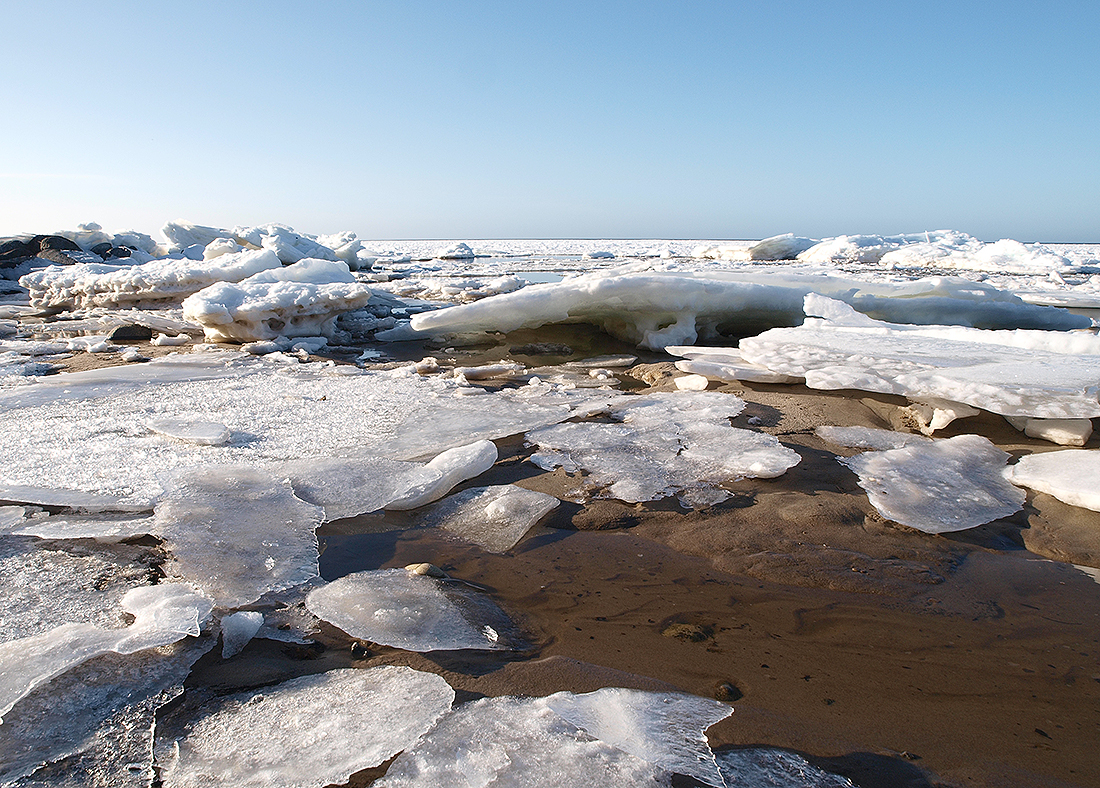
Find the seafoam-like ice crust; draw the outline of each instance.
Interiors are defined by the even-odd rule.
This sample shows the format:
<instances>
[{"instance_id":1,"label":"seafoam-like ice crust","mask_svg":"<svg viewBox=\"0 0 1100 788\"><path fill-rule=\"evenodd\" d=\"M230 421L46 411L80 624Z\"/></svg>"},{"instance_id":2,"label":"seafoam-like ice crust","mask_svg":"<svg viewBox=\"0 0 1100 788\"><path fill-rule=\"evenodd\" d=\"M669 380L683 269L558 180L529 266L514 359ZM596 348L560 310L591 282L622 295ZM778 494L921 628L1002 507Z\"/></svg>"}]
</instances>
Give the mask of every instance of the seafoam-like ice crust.
<instances>
[{"instance_id":1,"label":"seafoam-like ice crust","mask_svg":"<svg viewBox=\"0 0 1100 788\"><path fill-rule=\"evenodd\" d=\"M493 650L507 647L505 639L511 626L505 614L488 599L452 582L412 573L401 568L360 572L348 575L310 592L306 600L309 611L354 637L410 651L423 652L466 649Z\"/></svg>"},{"instance_id":2,"label":"seafoam-like ice crust","mask_svg":"<svg viewBox=\"0 0 1100 788\"><path fill-rule=\"evenodd\" d=\"M156 504L154 529L172 558L165 569L170 575L190 581L211 597L220 608L232 609L252 602L268 592L286 590L318 576L318 542L314 531L323 520L323 510L296 497L289 482L279 480L264 470L241 466L210 466L177 471L166 480L166 491Z\"/></svg>"},{"instance_id":3,"label":"seafoam-like ice crust","mask_svg":"<svg viewBox=\"0 0 1100 788\"><path fill-rule=\"evenodd\" d=\"M850 303L854 308L883 319L916 323L945 323L991 327L1045 327L1061 329L1090 326L1091 320L1052 308L1037 308L1010 294L985 285L941 278L896 285L861 282L831 277L774 273L688 272L649 272L612 275L602 273L577 276L562 282L530 286L516 292L493 296L474 303L413 315L411 329L428 335L480 331L510 331L553 323L592 322L614 336L651 349L693 344L698 338L718 338L720 326L736 325L740 331L801 323L803 298L810 293L823 293Z\"/></svg>"},{"instance_id":4,"label":"seafoam-like ice crust","mask_svg":"<svg viewBox=\"0 0 1100 788\"><path fill-rule=\"evenodd\" d=\"M513 548L539 520L559 505L559 500L552 496L512 485L496 485L466 489L454 494L425 510L417 524L424 527L439 527L463 540L477 545L490 552L503 553Z\"/></svg>"},{"instance_id":5,"label":"seafoam-like ice crust","mask_svg":"<svg viewBox=\"0 0 1100 788\"><path fill-rule=\"evenodd\" d=\"M265 270L281 268L282 264L274 253L266 250L256 250L223 255L212 260L170 259L155 260L138 265L80 264L69 266L54 266L22 276L19 283L29 290L32 305L42 308L128 307L178 304L188 296L218 282L237 282Z\"/></svg>"},{"instance_id":6,"label":"seafoam-like ice crust","mask_svg":"<svg viewBox=\"0 0 1100 788\"><path fill-rule=\"evenodd\" d=\"M720 392L682 392L620 397L611 403L610 412L620 423L579 422L562 424L527 432L527 443L539 447L529 460L547 470L560 467L571 473L586 471L585 489L598 495L635 503L679 494L686 505L700 507L717 503L729 496L720 484L746 477L775 478L799 462L799 454L780 445L777 439L770 435L731 427L728 420L743 411L745 403L737 397Z\"/></svg>"},{"instance_id":7,"label":"seafoam-like ice crust","mask_svg":"<svg viewBox=\"0 0 1100 788\"><path fill-rule=\"evenodd\" d=\"M1050 418L1089 418L1100 416L1100 339L1095 334L1042 331L995 331L949 326L906 326L876 321L835 300L811 294L805 301L806 322L800 327L774 329L740 341L739 352L746 360L784 374L803 376L808 387L820 389L853 389L903 395L913 399L940 398L1005 415Z\"/></svg>"},{"instance_id":8,"label":"seafoam-like ice crust","mask_svg":"<svg viewBox=\"0 0 1100 788\"><path fill-rule=\"evenodd\" d=\"M1052 496L1070 505L1100 511L1100 490L1097 485L1100 480L1100 450L1071 449L1025 455L1006 470L1006 477L1014 484L1024 486Z\"/></svg>"},{"instance_id":9,"label":"seafoam-like ice crust","mask_svg":"<svg viewBox=\"0 0 1100 788\"><path fill-rule=\"evenodd\" d=\"M9 641L0 645L0 716L7 713L17 701L39 685L87 660L110 651L127 654L172 643L190 635L197 636L212 610L212 601L187 584L165 583L159 585L134 588L122 597L121 608L134 616L134 622L127 628L108 629L92 624L65 624L40 634Z\"/></svg>"},{"instance_id":10,"label":"seafoam-like ice crust","mask_svg":"<svg viewBox=\"0 0 1100 788\"><path fill-rule=\"evenodd\" d=\"M213 342L252 342L287 337L332 336L339 314L364 307L371 298L371 290L355 281L346 263L306 258L285 268L266 270L237 283L219 282L188 296L183 302L184 318L202 326L207 340Z\"/></svg>"},{"instance_id":11,"label":"seafoam-like ice crust","mask_svg":"<svg viewBox=\"0 0 1100 788\"><path fill-rule=\"evenodd\" d=\"M885 518L928 533L940 533L964 530L1013 514L1023 506L1026 494L1004 479L1005 467L1010 456L983 437L975 435L961 435L956 437L884 451L871 451L839 460L858 474L860 486L867 491L870 502Z\"/></svg>"},{"instance_id":12,"label":"seafoam-like ice crust","mask_svg":"<svg viewBox=\"0 0 1100 788\"><path fill-rule=\"evenodd\" d=\"M415 743L451 706L455 693L442 677L405 667L383 666L363 670L341 669L300 677L274 686L221 698L201 710L202 714L189 725L186 735L172 742L157 741L158 760L165 788L202 788L214 786L321 788L326 785L345 783L354 772L376 766Z\"/></svg>"}]
</instances>

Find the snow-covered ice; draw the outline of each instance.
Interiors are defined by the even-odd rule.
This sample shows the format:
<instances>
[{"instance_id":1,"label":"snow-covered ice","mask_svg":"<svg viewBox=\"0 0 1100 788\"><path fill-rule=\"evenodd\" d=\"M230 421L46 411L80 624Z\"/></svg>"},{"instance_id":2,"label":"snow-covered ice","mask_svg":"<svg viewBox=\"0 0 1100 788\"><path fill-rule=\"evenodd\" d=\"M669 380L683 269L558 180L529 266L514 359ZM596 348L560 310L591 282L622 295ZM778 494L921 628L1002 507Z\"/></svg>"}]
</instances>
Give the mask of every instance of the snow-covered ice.
<instances>
[{"instance_id":1,"label":"snow-covered ice","mask_svg":"<svg viewBox=\"0 0 1100 788\"><path fill-rule=\"evenodd\" d=\"M491 650L509 647L508 636L512 626L503 612L487 598L455 583L409 572L403 569L385 569L351 574L311 591L307 598L307 608L320 618L338 627L353 637L410 651L424 652L463 649Z\"/></svg>"},{"instance_id":2,"label":"snow-covered ice","mask_svg":"<svg viewBox=\"0 0 1100 788\"><path fill-rule=\"evenodd\" d=\"M223 697L201 710L203 714L191 723L185 735L173 742L157 741L158 760L165 788L197 788L216 785L315 788L346 782L353 773L378 765L414 744L451 706L455 693L442 677L405 667L383 666L363 670L339 669L293 679L274 686Z\"/></svg>"},{"instance_id":3,"label":"snow-covered ice","mask_svg":"<svg viewBox=\"0 0 1100 788\"><path fill-rule=\"evenodd\" d=\"M426 509L417 524L426 527L439 527L466 541L477 545L490 552L503 553L513 548L539 520L559 505L558 498L512 485L496 485L488 487L472 488L456 493Z\"/></svg>"},{"instance_id":4,"label":"snow-covered ice","mask_svg":"<svg viewBox=\"0 0 1100 788\"><path fill-rule=\"evenodd\" d=\"M1013 514L1022 507L1026 497L1023 491L1007 482L1004 477L1005 467L1010 456L983 437L976 435L960 435L955 437L883 451L871 451L839 460L856 473L872 504L885 518L928 533L940 533L964 530Z\"/></svg>"},{"instance_id":5,"label":"snow-covered ice","mask_svg":"<svg viewBox=\"0 0 1100 788\"><path fill-rule=\"evenodd\" d=\"M1100 480L1100 450L1071 449L1025 455L1006 470L1006 477L1014 484L1024 486L1051 495L1068 504L1100 512L1100 490L1097 485Z\"/></svg>"}]
</instances>

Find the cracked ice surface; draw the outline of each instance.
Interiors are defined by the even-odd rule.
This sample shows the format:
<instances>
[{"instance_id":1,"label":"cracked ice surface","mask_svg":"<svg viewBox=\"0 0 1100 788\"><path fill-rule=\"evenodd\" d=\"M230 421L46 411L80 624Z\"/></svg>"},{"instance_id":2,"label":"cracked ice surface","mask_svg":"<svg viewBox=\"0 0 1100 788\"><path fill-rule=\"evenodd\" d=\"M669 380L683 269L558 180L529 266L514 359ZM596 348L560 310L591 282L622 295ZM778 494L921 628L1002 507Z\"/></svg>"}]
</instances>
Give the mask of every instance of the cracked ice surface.
<instances>
[{"instance_id":1,"label":"cracked ice surface","mask_svg":"<svg viewBox=\"0 0 1100 788\"><path fill-rule=\"evenodd\" d=\"M406 371L366 372L323 364L288 364L236 353L205 353L178 356L146 364L62 375L0 393L0 407L21 429L0 443L0 495L9 500L33 502L37 499L85 500L88 507L149 506L162 490L155 473L188 467L217 464L268 466L292 460L369 454L405 460L429 457L476 440L512 435L567 419L578 405L595 400L597 395L574 392L553 393L550 388L533 386L475 397L463 396L464 386L437 377L427 378ZM171 440L144 427L151 418L175 417L182 412L195 420L220 422L231 430L231 439L222 446L207 446Z\"/></svg>"},{"instance_id":2,"label":"cracked ice surface","mask_svg":"<svg viewBox=\"0 0 1100 788\"><path fill-rule=\"evenodd\" d=\"M848 778L820 770L798 755L782 750L770 748L753 748L723 751L716 755L719 767L728 784L740 788L856 788Z\"/></svg>"},{"instance_id":3,"label":"cracked ice surface","mask_svg":"<svg viewBox=\"0 0 1100 788\"><path fill-rule=\"evenodd\" d=\"M159 758L165 788L199 788L203 786L293 786L297 788L316 788L346 782L353 773L382 763L411 745L450 709L455 693L443 678L406 667L386 666L365 669L340 669L293 679L268 688L222 697L203 708L204 714L189 725L186 735L172 743L157 741L158 752L172 753Z\"/></svg>"},{"instance_id":4,"label":"cracked ice surface","mask_svg":"<svg viewBox=\"0 0 1100 788\"><path fill-rule=\"evenodd\" d=\"M1006 476L1011 482L1051 495L1068 504L1100 512L1100 493L1097 489L1097 481L1100 477L1100 450L1072 449L1033 454L1022 457L1017 463L1006 470Z\"/></svg>"},{"instance_id":5,"label":"cracked ice surface","mask_svg":"<svg viewBox=\"0 0 1100 788\"><path fill-rule=\"evenodd\" d=\"M418 524L427 527L439 527L466 541L477 545L490 552L503 553L514 547L541 518L559 505L558 498L512 485L496 485L488 487L471 488L452 495L425 511Z\"/></svg>"},{"instance_id":6,"label":"cracked ice surface","mask_svg":"<svg viewBox=\"0 0 1100 788\"><path fill-rule=\"evenodd\" d=\"M162 538L172 558L165 570L171 575L188 580L209 594L220 608L235 608L254 601L267 592L286 590L318 576L318 544L314 529L323 521L323 510L296 497L291 486L260 469L236 466L213 466L178 471L167 483L167 490L155 509L155 533Z\"/></svg>"},{"instance_id":7,"label":"cracked ice surface","mask_svg":"<svg viewBox=\"0 0 1100 788\"><path fill-rule=\"evenodd\" d=\"M450 582L410 573L402 568L353 573L312 591L307 598L307 608L316 616L338 627L353 637L410 651L422 652L467 649L491 650L508 648L513 627L505 614L489 599Z\"/></svg>"},{"instance_id":8,"label":"cracked ice surface","mask_svg":"<svg viewBox=\"0 0 1100 788\"><path fill-rule=\"evenodd\" d=\"M822 389L853 389L902 395L915 399L942 398L1004 415L1050 418L1089 418L1100 416L1100 338L1093 334L1044 331L994 331L948 326L906 326L881 322L859 314L841 302L811 294L804 301L807 318L801 327L772 329L756 337L741 340L738 351L747 360L776 372L805 377L807 387Z\"/></svg>"},{"instance_id":9,"label":"cracked ice surface","mask_svg":"<svg viewBox=\"0 0 1100 788\"><path fill-rule=\"evenodd\" d=\"M885 518L928 533L940 533L964 530L1013 514L1021 508L1026 498L1024 491L1004 480L1005 467L1010 455L994 446L988 439L975 435L962 435L951 438L885 451L872 451L839 460L858 474L860 486L865 489L872 504Z\"/></svg>"},{"instance_id":10,"label":"cracked ice surface","mask_svg":"<svg viewBox=\"0 0 1100 788\"><path fill-rule=\"evenodd\" d=\"M716 392L678 392L625 397L612 401L610 414L621 419L621 423L567 423L532 431L527 433L527 442L540 448L529 460L547 470L562 466L567 472L587 471L586 488L600 490L599 495L634 503L658 499L678 492L688 506L706 506L722 501L729 495L717 485L747 477L771 478L780 475L799 462L799 454L780 445L774 436L731 427L728 420L743 411L744 401L730 395Z\"/></svg>"}]
</instances>

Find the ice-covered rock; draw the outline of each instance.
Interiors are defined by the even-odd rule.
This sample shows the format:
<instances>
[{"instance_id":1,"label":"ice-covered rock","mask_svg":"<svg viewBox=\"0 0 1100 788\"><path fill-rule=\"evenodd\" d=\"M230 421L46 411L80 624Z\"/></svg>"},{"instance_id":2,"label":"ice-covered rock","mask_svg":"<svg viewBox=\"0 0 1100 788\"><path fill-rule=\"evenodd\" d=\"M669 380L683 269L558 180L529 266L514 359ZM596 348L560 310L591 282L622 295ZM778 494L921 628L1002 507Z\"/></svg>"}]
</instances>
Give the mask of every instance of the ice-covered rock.
<instances>
[{"instance_id":1,"label":"ice-covered rock","mask_svg":"<svg viewBox=\"0 0 1100 788\"><path fill-rule=\"evenodd\" d=\"M1007 420L1018 430L1030 437L1049 441L1060 445L1071 446L1084 446L1093 432L1092 420L1086 418L1070 419L1046 419L1008 416Z\"/></svg>"},{"instance_id":2,"label":"ice-covered rock","mask_svg":"<svg viewBox=\"0 0 1100 788\"><path fill-rule=\"evenodd\" d=\"M241 652L261 628L264 622L264 617L262 613L254 611L239 611L221 618L220 623L222 635L222 659L228 659Z\"/></svg>"},{"instance_id":3,"label":"ice-covered rock","mask_svg":"<svg viewBox=\"0 0 1100 788\"><path fill-rule=\"evenodd\" d=\"M465 649L488 650L509 648L512 626L506 615L486 597L454 583L408 572L402 568L353 573L312 591L307 598L307 607L315 615L354 637L410 651L424 652Z\"/></svg>"},{"instance_id":4,"label":"ice-covered rock","mask_svg":"<svg viewBox=\"0 0 1100 788\"><path fill-rule=\"evenodd\" d=\"M918 424L923 434L930 436L937 430L944 428L956 419L979 415L979 410L963 403L935 397L927 397L911 404L908 409Z\"/></svg>"},{"instance_id":5,"label":"ice-covered rock","mask_svg":"<svg viewBox=\"0 0 1100 788\"><path fill-rule=\"evenodd\" d=\"M172 558L165 570L172 576L191 581L214 599L219 607L230 609L248 604L268 592L287 589L318 576L318 544L314 530L323 520L323 510L297 498L288 483L278 481L269 473L255 468L238 466L209 466L177 471L165 483L166 491L156 504L156 534L162 538Z\"/></svg>"},{"instance_id":6,"label":"ice-covered rock","mask_svg":"<svg viewBox=\"0 0 1100 788\"><path fill-rule=\"evenodd\" d=\"M454 448L441 453L427 463L424 470L438 474L435 476L426 474L421 482L408 488L405 493L385 504L385 508L398 511L414 509L437 500L445 495L459 483L477 476L491 468L498 458L498 449L491 441L481 440L468 445Z\"/></svg>"},{"instance_id":7,"label":"ice-covered rock","mask_svg":"<svg viewBox=\"0 0 1100 788\"><path fill-rule=\"evenodd\" d=\"M468 542L475 544L490 552L503 553L514 547L537 522L559 504L558 498L512 485L496 485L488 487L471 488L452 495L426 510L419 521L420 526L441 528Z\"/></svg>"},{"instance_id":8,"label":"ice-covered rock","mask_svg":"<svg viewBox=\"0 0 1100 788\"><path fill-rule=\"evenodd\" d=\"M1027 487L1050 495L1070 505L1100 511L1100 491L1096 485L1100 477L1100 450L1071 449L1026 455L1006 470L1006 477L1014 484Z\"/></svg>"},{"instance_id":9,"label":"ice-covered rock","mask_svg":"<svg viewBox=\"0 0 1100 788\"><path fill-rule=\"evenodd\" d=\"M805 298L807 318L801 327L773 329L740 342L739 351L746 360L780 373L804 377L808 387L822 389L853 389L903 395L915 400L944 399L1004 415L1050 418L1091 418L1100 415L1100 338L1092 334L1043 331L993 331L953 326L910 326L880 322L858 313L841 302L811 294Z\"/></svg>"},{"instance_id":10,"label":"ice-covered rock","mask_svg":"<svg viewBox=\"0 0 1100 788\"><path fill-rule=\"evenodd\" d=\"M145 425L152 431L174 439L190 442L201 445L209 445L213 446L222 445L228 442L232 433L223 423L179 418L163 417L149 420Z\"/></svg>"},{"instance_id":11,"label":"ice-covered rock","mask_svg":"<svg viewBox=\"0 0 1100 788\"><path fill-rule=\"evenodd\" d=\"M876 450L880 451L901 448L917 444L928 443L933 439L924 435L898 432L890 430L864 427L847 427L823 425L815 428L814 433L823 440L844 447Z\"/></svg>"},{"instance_id":12,"label":"ice-covered rock","mask_svg":"<svg viewBox=\"0 0 1100 788\"><path fill-rule=\"evenodd\" d=\"M20 284L29 290L32 304L41 308L146 307L180 303L188 296L218 282L239 282L262 271L282 267L276 255L266 251L243 251L235 254L225 254L208 261L184 259L158 259L139 265L81 264L69 266L54 266L22 276Z\"/></svg>"},{"instance_id":13,"label":"ice-covered rock","mask_svg":"<svg viewBox=\"0 0 1100 788\"><path fill-rule=\"evenodd\" d=\"M107 629L91 624L77 623L65 624L40 634L8 641L0 645L0 718L10 711L14 704L37 686L91 658L110 651L127 654L176 642L190 635L197 636L212 610L211 601L187 584L164 583L159 585L134 588L121 599L121 608L135 618L130 626L119 629Z\"/></svg>"},{"instance_id":14,"label":"ice-covered rock","mask_svg":"<svg viewBox=\"0 0 1100 788\"><path fill-rule=\"evenodd\" d=\"M857 473L860 486L865 489L872 504L885 518L928 533L940 533L964 530L1013 514L1021 508L1026 498L1023 492L1005 480L1004 473L1009 455L996 447L986 438L975 435L961 435L956 437L884 451L871 451L839 461Z\"/></svg>"},{"instance_id":15,"label":"ice-covered rock","mask_svg":"<svg viewBox=\"0 0 1100 788\"><path fill-rule=\"evenodd\" d=\"M548 471L560 466L569 473L588 472L582 481L588 491L630 502L654 500L677 493L688 506L703 506L717 503L729 496L719 485L747 477L777 477L799 461L799 454L784 447L771 435L730 427L729 419L743 411L744 401L730 395L716 392L680 392L621 397L612 401L611 413L620 423L567 423L528 432L527 443L539 447L529 460Z\"/></svg>"},{"instance_id":16,"label":"ice-covered rock","mask_svg":"<svg viewBox=\"0 0 1100 788\"><path fill-rule=\"evenodd\" d=\"M190 724L186 734L172 743L157 741L164 788L195 788L216 785L312 788L344 783L356 772L378 765L413 745L450 709L455 693L443 678L406 667L384 666L362 670L341 669L300 677L274 686L220 698L203 709L204 714Z\"/></svg>"},{"instance_id":17,"label":"ice-covered rock","mask_svg":"<svg viewBox=\"0 0 1100 788\"><path fill-rule=\"evenodd\" d=\"M208 342L270 340L280 336L295 337L302 336L333 335L338 314L363 307L371 297L370 289L357 283L346 263L307 258L286 267L267 270L235 284L224 282L207 287L183 300L184 317L202 326Z\"/></svg>"}]
</instances>

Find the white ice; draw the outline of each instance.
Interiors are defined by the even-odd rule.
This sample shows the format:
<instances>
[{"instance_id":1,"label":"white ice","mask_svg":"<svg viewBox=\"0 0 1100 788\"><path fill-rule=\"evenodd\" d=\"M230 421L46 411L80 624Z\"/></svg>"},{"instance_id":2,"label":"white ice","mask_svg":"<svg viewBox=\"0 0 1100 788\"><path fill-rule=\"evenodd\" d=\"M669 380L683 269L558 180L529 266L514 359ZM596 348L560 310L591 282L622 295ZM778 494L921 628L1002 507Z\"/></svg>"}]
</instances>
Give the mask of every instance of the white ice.
<instances>
[{"instance_id":1,"label":"white ice","mask_svg":"<svg viewBox=\"0 0 1100 788\"><path fill-rule=\"evenodd\" d=\"M475 544L490 552L503 553L514 547L539 520L559 505L558 498L512 485L496 485L488 487L471 488L452 495L424 511L418 522L419 526L441 528L468 542Z\"/></svg>"},{"instance_id":2,"label":"white ice","mask_svg":"<svg viewBox=\"0 0 1100 788\"><path fill-rule=\"evenodd\" d=\"M883 266L893 268L919 268L960 269L980 271L1005 272L1019 274L1048 274L1052 272L1068 272L1076 267L1068 258L1040 244L1025 244L1009 239L1003 239L993 243L984 243L974 238L960 234L957 238L946 239L936 242L927 242L903 245L883 255L879 261Z\"/></svg>"},{"instance_id":3,"label":"white ice","mask_svg":"<svg viewBox=\"0 0 1100 788\"><path fill-rule=\"evenodd\" d=\"M213 342L273 340L278 337L332 336L338 314L361 308L370 300L371 290L356 281L346 263L306 258L284 268L266 270L236 283L220 282L188 296L183 303L183 317L202 326L207 340Z\"/></svg>"},{"instance_id":4,"label":"white ice","mask_svg":"<svg viewBox=\"0 0 1100 788\"><path fill-rule=\"evenodd\" d=\"M814 432L821 439L840 446L881 451L900 448L918 444L929 443L932 439L924 435L898 432L890 430L864 427L847 427L823 425L815 428Z\"/></svg>"},{"instance_id":5,"label":"white ice","mask_svg":"<svg viewBox=\"0 0 1100 788\"><path fill-rule=\"evenodd\" d=\"M249 603L268 592L285 590L318 576L318 545L314 529L323 521L323 510L296 497L291 486L265 471L246 466L211 466L176 471L165 482L166 491L155 508L155 534L162 539L171 558L165 570L172 576L188 580L212 597L220 608L232 609Z\"/></svg>"},{"instance_id":6,"label":"white ice","mask_svg":"<svg viewBox=\"0 0 1100 788\"><path fill-rule=\"evenodd\" d=\"M441 498L459 483L477 476L491 468L498 458L498 449L491 441L481 440L467 445L448 450L439 454L425 465L425 470L439 475L434 478L426 474L422 482L408 489L405 493L385 504L385 508L398 511L418 508Z\"/></svg>"},{"instance_id":7,"label":"white ice","mask_svg":"<svg viewBox=\"0 0 1100 788\"><path fill-rule=\"evenodd\" d=\"M718 766L728 785L740 788L857 788L848 778L819 769L797 754L773 748L751 748L722 751L716 754Z\"/></svg>"},{"instance_id":8,"label":"white ice","mask_svg":"<svg viewBox=\"0 0 1100 788\"><path fill-rule=\"evenodd\" d=\"M759 365L751 364L745 360L735 348L696 346L669 346L663 349L671 355L684 357L675 363L676 368L683 372L716 380L730 382L745 381L767 383L794 383L803 382L801 377L777 373Z\"/></svg>"},{"instance_id":9,"label":"white ice","mask_svg":"<svg viewBox=\"0 0 1100 788\"><path fill-rule=\"evenodd\" d=\"M159 585L131 589L121 600L122 609L135 617L131 626L119 629L107 629L91 624L65 624L43 633L0 644L0 716L6 715L17 701L39 685L87 660L110 651L125 654L172 643L190 635L197 636L212 610L211 601L186 584L163 583Z\"/></svg>"},{"instance_id":10,"label":"white ice","mask_svg":"<svg viewBox=\"0 0 1100 788\"><path fill-rule=\"evenodd\" d=\"M241 652L261 628L264 622L264 617L262 613L254 611L239 611L221 618L220 623L223 644L222 651L222 659L228 659Z\"/></svg>"},{"instance_id":11,"label":"white ice","mask_svg":"<svg viewBox=\"0 0 1100 788\"><path fill-rule=\"evenodd\" d=\"M723 244L711 246L704 245L696 247L692 253L692 257L724 260L765 261L794 260L797 255L819 243L815 239L799 237L789 233L767 238L747 246L743 244Z\"/></svg>"},{"instance_id":12,"label":"white ice","mask_svg":"<svg viewBox=\"0 0 1100 788\"><path fill-rule=\"evenodd\" d=\"M678 492L687 505L709 505L723 500L728 494L719 485L747 477L777 477L799 462L799 454L780 445L777 439L766 434L730 427L729 419L743 411L744 401L730 395L716 392L678 392L619 397L611 402L610 411L619 423L567 423L528 432L526 442L539 448L529 460L547 470L561 467L569 473L588 472L583 482L587 491L633 503L658 499Z\"/></svg>"},{"instance_id":13,"label":"white ice","mask_svg":"<svg viewBox=\"0 0 1100 788\"><path fill-rule=\"evenodd\" d=\"M743 358L779 373L805 377L807 386L820 389L853 389L903 395L918 400L941 398L1006 415L1052 418L1088 418L1100 416L1100 337L1086 332L1024 331L995 331L949 326L908 326L877 321L860 314L838 301L810 294L806 299L807 320L801 327L773 329L740 342L739 351Z\"/></svg>"},{"instance_id":14,"label":"white ice","mask_svg":"<svg viewBox=\"0 0 1100 788\"><path fill-rule=\"evenodd\" d=\"M940 533L964 530L1013 514L1022 507L1026 497L1023 491L1006 481L1004 474L1009 455L996 447L986 438L975 435L961 435L956 437L884 451L871 451L839 461L855 471L872 504L885 518L928 533Z\"/></svg>"},{"instance_id":15,"label":"white ice","mask_svg":"<svg viewBox=\"0 0 1100 788\"><path fill-rule=\"evenodd\" d=\"M403 569L388 569L350 574L309 593L306 606L315 615L339 628L353 637L410 651L423 652L464 649L490 650L507 647L500 639L510 625L502 612L489 600L453 582L410 573Z\"/></svg>"},{"instance_id":16,"label":"white ice","mask_svg":"<svg viewBox=\"0 0 1100 788\"><path fill-rule=\"evenodd\" d=\"M203 421L172 417L164 417L149 420L145 425L151 430L170 438L202 445L223 445L229 441L231 433L227 426L219 422Z\"/></svg>"},{"instance_id":17,"label":"white ice","mask_svg":"<svg viewBox=\"0 0 1100 788\"><path fill-rule=\"evenodd\" d=\"M1006 417L1010 424L1029 437L1045 440L1064 446L1084 446L1093 432L1092 420L1086 418L1072 419L1044 419L1021 417Z\"/></svg>"},{"instance_id":18,"label":"white ice","mask_svg":"<svg viewBox=\"0 0 1100 788\"><path fill-rule=\"evenodd\" d=\"M1097 484L1100 479L1100 450L1071 449L1026 455L1006 470L1006 477L1014 484L1024 486L1050 495L1070 505L1100 511L1100 491Z\"/></svg>"},{"instance_id":19,"label":"white ice","mask_svg":"<svg viewBox=\"0 0 1100 788\"><path fill-rule=\"evenodd\" d=\"M197 788L214 785L313 788L345 783L356 772L375 766L413 745L451 706L455 693L441 677L402 666L383 666L363 670L341 669L300 677L274 686L220 698L204 709L205 714L191 723L185 735L174 742L174 747L158 740L158 752L170 753L161 764L164 788Z\"/></svg>"}]
</instances>

